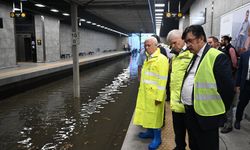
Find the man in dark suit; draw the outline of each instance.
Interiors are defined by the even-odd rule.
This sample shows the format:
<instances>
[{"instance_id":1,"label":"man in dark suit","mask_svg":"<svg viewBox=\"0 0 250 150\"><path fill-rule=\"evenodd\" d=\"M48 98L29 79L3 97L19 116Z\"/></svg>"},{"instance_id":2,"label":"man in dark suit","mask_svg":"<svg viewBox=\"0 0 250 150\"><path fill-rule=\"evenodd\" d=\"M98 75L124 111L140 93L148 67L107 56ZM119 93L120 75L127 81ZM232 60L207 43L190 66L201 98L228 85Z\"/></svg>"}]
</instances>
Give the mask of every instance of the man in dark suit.
<instances>
[{"instance_id":1,"label":"man in dark suit","mask_svg":"<svg viewBox=\"0 0 250 150\"><path fill-rule=\"evenodd\" d=\"M189 65L185 74L181 92L181 101L184 105L185 109L185 117L187 125L187 128L189 132L189 136L193 141L191 146L189 147L193 150L219 150L219 132L218 134L219 123L223 114L228 110L233 99L234 87L230 65L229 60L225 54L220 51L209 46L206 41L206 36L202 26L198 25L191 25L185 29L182 35L182 39L186 42L188 48L194 55L193 59Z\"/></svg>"},{"instance_id":2,"label":"man in dark suit","mask_svg":"<svg viewBox=\"0 0 250 150\"><path fill-rule=\"evenodd\" d=\"M234 126L236 129L240 129L240 122L242 119L243 114L244 110L248 103L250 99L250 51L245 51L247 52L242 53L240 57L239 69L238 70L237 75L236 86L237 92L240 92L239 101L236 112L236 120Z\"/></svg>"}]
</instances>

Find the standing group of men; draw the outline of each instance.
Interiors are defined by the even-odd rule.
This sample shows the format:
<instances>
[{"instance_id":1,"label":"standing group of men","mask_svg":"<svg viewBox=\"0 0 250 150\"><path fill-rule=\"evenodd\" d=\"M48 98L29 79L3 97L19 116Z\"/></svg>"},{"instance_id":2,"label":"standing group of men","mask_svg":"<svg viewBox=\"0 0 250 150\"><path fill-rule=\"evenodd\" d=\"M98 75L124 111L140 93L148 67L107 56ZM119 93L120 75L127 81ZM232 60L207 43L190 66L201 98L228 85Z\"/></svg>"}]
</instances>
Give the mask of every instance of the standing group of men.
<instances>
[{"instance_id":1,"label":"standing group of men","mask_svg":"<svg viewBox=\"0 0 250 150\"><path fill-rule=\"evenodd\" d=\"M140 125L147 130L138 134L139 138L153 138L148 147L150 150L157 149L161 143L161 129L164 123L164 104L166 97L166 88L167 82L169 82L170 98L170 107L172 111L173 123L176 145L175 150L185 150L186 144L185 140L186 130L188 131L188 136L189 146L191 150L219 150L219 135L218 130L221 120L228 109L229 111L234 95L234 86L232 70L229 59L224 53L217 49L211 47L207 42L206 35L201 25L191 25L185 29L183 33L179 30L174 30L170 31L167 37L168 42L172 48L174 55L169 62L168 58L161 54L156 38L152 37L148 38L144 43L146 54L147 55L141 71L140 84L134 117L134 125Z\"/></svg>"}]
</instances>

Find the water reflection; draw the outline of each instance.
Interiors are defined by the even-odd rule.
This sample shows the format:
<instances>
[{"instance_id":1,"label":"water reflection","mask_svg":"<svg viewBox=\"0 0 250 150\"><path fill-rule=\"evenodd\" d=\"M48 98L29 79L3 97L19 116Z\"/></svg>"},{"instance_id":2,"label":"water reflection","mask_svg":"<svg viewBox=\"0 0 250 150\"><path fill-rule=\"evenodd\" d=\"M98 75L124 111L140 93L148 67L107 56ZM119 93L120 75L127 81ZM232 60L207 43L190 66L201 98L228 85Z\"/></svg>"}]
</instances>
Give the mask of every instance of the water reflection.
<instances>
[{"instance_id":1,"label":"water reflection","mask_svg":"<svg viewBox=\"0 0 250 150\"><path fill-rule=\"evenodd\" d=\"M129 80L130 76L129 68L123 70L123 73L119 74L117 77L116 76L112 82L112 84L108 85L101 89L102 90L98 92L99 94L94 100L90 99L89 98L88 103L83 103L82 105L80 114L81 118L81 124L83 124L85 128L86 127L88 123L88 118L94 113L98 113L102 112L100 110L104 108L103 105L114 102L118 99L115 98L111 96L117 94L121 94L123 93L119 90L122 88L126 88Z\"/></svg>"},{"instance_id":2,"label":"water reflection","mask_svg":"<svg viewBox=\"0 0 250 150\"><path fill-rule=\"evenodd\" d=\"M18 149L23 150L31 149L52 150L67 149L74 148L72 137L77 135L80 133L85 133L89 124L90 119L94 117L93 114L100 114L107 104L122 101L118 97L123 94L122 89L130 88L131 80L137 75L137 68L134 64L136 59L131 59L129 66L128 63L129 59L125 58L125 59L102 66L88 71L81 75L81 92L82 98L78 101L72 99L72 77L66 78L44 86L26 92L0 102L0 150L14 150ZM101 118L111 119L111 118L103 116ZM98 121L98 118L93 120Z\"/></svg>"}]
</instances>

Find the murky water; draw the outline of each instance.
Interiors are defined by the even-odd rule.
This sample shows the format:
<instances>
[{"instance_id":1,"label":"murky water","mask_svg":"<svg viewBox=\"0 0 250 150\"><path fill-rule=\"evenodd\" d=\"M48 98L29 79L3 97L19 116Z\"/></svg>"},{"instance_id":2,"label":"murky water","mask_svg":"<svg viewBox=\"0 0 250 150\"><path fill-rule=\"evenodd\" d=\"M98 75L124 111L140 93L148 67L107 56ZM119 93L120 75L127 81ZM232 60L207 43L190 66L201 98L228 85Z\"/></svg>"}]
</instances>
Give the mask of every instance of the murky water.
<instances>
[{"instance_id":1,"label":"murky water","mask_svg":"<svg viewBox=\"0 0 250 150\"><path fill-rule=\"evenodd\" d=\"M80 150L84 149L89 150L120 149L124 137L133 112L138 86L137 80L135 75L137 71L136 60L127 57L122 59L113 61L87 70L81 73L80 81L81 89L81 100L72 99L72 77L68 77L12 97L5 99L0 102L0 150L14 150L18 149L23 150L65 150L69 149Z\"/></svg>"}]
</instances>

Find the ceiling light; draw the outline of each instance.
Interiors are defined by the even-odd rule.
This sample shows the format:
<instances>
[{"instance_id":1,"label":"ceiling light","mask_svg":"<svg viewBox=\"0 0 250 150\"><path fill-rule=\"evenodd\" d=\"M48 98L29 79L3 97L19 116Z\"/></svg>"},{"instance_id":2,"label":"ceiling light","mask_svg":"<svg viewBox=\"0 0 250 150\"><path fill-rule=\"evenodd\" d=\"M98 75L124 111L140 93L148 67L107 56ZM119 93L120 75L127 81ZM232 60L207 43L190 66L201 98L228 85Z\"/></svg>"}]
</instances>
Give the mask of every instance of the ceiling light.
<instances>
[{"instance_id":1,"label":"ceiling light","mask_svg":"<svg viewBox=\"0 0 250 150\"><path fill-rule=\"evenodd\" d=\"M155 12L164 12L164 9L155 9Z\"/></svg>"},{"instance_id":2,"label":"ceiling light","mask_svg":"<svg viewBox=\"0 0 250 150\"><path fill-rule=\"evenodd\" d=\"M158 19L162 19L162 16L157 16L154 18Z\"/></svg>"},{"instance_id":3,"label":"ceiling light","mask_svg":"<svg viewBox=\"0 0 250 150\"><path fill-rule=\"evenodd\" d=\"M98 24L99 25L95 25L98 27L102 26Z\"/></svg>"},{"instance_id":4,"label":"ceiling light","mask_svg":"<svg viewBox=\"0 0 250 150\"><path fill-rule=\"evenodd\" d=\"M96 23L92 23L92 25L96 25Z\"/></svg>"},{"instance_id":5,"label":"ceiling light","mask_svg":"<svg viewBox=\"0 0 250 150\"><path fill-rule=\"evenodd\" d=\"M70 14L66 13L61 14L65 16L70 16Z\"/></svg>"},{"instance_id":6,"label":"ceiling light","mask_svg":"<svg viewBox=\"0 0 250 150\"><path fill-rule=\"evenodd\" d=\"M45 5L39 4L35 4L35 6L40 7L45 7Z\"/></svg>"},{"instance_id":7,"label":"ceiling light","mask_svg":"<svg viewBox=\"0 0 250 150\"><path fill-rule=\"evenodd\" d=\"M49 11L56 12L60 12L56 9L52 9Z\"/></svg>"},{"instance_id":8,"label":"ceiling light","mask_svg":"<svg viewBox=\"0 0 250 150\"><path fill-rule=\"evenodd\" d=\"M86 21L86 23L91 24L93 22L89 21Z\"/></svg>"},{"instance_id":9,"label":"ceiling light","mask_svg":"<svg viewBox=\"0 0 250 150\"><path fill-rule=\"evenodd\" d=\"M163 16L163 13L156 13L155 16Z\"/></svg>"},{"instance_id":10,"label":"ceiling light","mask_svg":"<svg viewBox=\"0 0 250 150\"><path fill-rule=\"evenodd\" d=\"M85 22L87 20L83 19L80 19L80 21Z\"/></svg>"},{"instance_id":11,"label":"ceiling light","mask_svg":"<svg viewBox=\"0 0 250 150\"><path fill-rule=\"evenodd\" d=\"M162 3L160 4L155 4L155 7L164 7L166 5Z\"/></svg>"}]
</instances>

